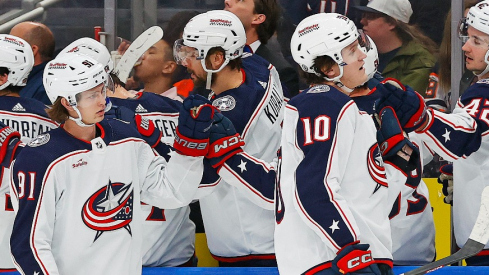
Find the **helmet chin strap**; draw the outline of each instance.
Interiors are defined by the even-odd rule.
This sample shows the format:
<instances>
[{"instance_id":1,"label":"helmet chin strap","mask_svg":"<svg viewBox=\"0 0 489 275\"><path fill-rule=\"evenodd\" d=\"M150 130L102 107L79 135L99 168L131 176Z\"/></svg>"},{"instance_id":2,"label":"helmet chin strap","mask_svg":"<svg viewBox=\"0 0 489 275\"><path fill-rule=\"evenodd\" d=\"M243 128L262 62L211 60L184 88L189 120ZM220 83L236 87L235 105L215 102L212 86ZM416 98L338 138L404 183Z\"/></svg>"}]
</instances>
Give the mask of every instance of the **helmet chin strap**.
<instances>
[{"instance_id":1,"label":"helmet chin strap","mask_svg":"<svg viewBox=\"0 0 489 275\"><path fill-rule=\"evenodd\" d=\"M78 118L76 118L69 116L69 119L75 121L77 124L78 125L82 127L90 127L96 124L86 124L82 121L82 117L81 114L76 106L72 106L77 114L78 116Z\"/></svg>"},{"instance_id":2,"label":"helmet chin strap","mask_svg":"<svg viewBox=\"0 0 489 275\"><path fill-rule=\"evenodd\" d=\"M206 89L211 89L212 75L212 73L216 73L220 71L228 64L230 60L226 58L223 63L217 70L213 70L207 69L205 62L205 58L201 60L201 63L203 68L207 73L206 85Z\"/></svg>"},{"instance_id":3,"label":"helmet chin strap","mask_svg":"<svg viewBox=\"0 0 489 275\"><path fill-rule=\"evenodd\" d=\"M485 55L484 59L486 64L487 64L485 69L479 74L477 74L475 75L479 78L483 76L484 75L489 72L489 60L488 62L489 54L489 50L488 50Z\"/></svg>"},{"instance_id":4,"label":"helmet chin strap","mask_svg":"<svg viewBox=\"0 0 489 275\"><path fill-rule=\"evenodd\" d=\"M354 90L354 88L350 88L344 85L340 80L340 79L343 75L343 66L339 65L340 74L337 76L333 78L324 77L324 79L325 79L332 82L337 86L344 92L348 95Z\"/></svg>"}]
</instances>

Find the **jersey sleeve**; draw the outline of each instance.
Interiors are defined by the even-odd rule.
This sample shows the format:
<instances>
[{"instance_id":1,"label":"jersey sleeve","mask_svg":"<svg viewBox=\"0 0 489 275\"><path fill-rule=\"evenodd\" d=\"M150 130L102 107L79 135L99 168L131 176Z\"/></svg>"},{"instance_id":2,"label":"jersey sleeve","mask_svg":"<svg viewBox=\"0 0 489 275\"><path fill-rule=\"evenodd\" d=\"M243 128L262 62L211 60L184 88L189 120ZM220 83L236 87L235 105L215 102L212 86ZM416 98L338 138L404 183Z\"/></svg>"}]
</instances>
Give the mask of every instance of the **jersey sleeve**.
<instances>
[{"instance_id":1,"label":"jersey sleeve","mask_svg":"<svg viewBox=\"0 0 489 275\"><path fill-rule=\"evenodd\" d=\"M12 255L17 266L23 274L59 274L58 269L51 250L51 241L53 237L54 224L56 217L55 213L56 203L60 196L60 187L55 185L55 181L56 175L54 165L43 165L41 161L32 162L32 159L43 159L41 155L37 155L32 154L20 154L12 165L11 187L15 191L15 195L18 202L17 211L10 242Z\"/></svg>"},{"instance_id":2,"label":"jersey sleeve","mask_svg":"<svg viewBox=\"0 0 489 275\"><path fill-rule=\"evenodd\" d=\"M171 157L168 162L160 156L155 156L154 152L149 147L144 144L140 159L148 169L140 169L146 174L140 175L144 178L141 190L141 200L148 204L164 209L174 209L188 205L194 197L203 174L203 157L197 157L185 156L175 152L171 153Z\"/></svg>"},{"instance_id":3,"label":"jersey sleeve","mask_svg":"<svg viewBox=\"0 0 489 275\"><path fill-rule=\"evenodd\" d=\"M274 191L276 175L276 162L267 163L244 152L235 155L226 161L225 163L219 171L219 175L225 180L225 182L239 189L242 193L246 195L248 199L258 206L268 210L274 210Z\"/></svg>"},{"instance_id":4,"label":"jersey sleeve","mask_svg":"<svg viewBox=\"0 0 489 275\"><path fill-rule=\"evenodd\" d=\"M433 150L445 159L453 161L468 156L479 149L483 132L479 125L481 121L479 121L470 115L463 109L459 107L456 107L452 114L446 114L432 109L428 114L431 119L431 125L424 131L420 133L420 138L429 148Z\"/></svg>"},{"instance_id":5,"label":"jersey sleeve","mask_svg":"<svg viewBox=\"0 0 489 275\"><path fill-rule=\"evenodd\" d=\"M342 179L346 171L347 164L355 134L355 116L359 111L351 100L343 106L341 110L324 113L312 117L306 110L304 114L294 111L293 107L286 110L286 121L288 113L289 119L296 120L296 125L283 125L287 142L292 141L288 148L295 147L304 154L304 158L298 165L295 172L295 193L294 206L304 222L330 247L334 250L338 250L347 244L357 241L359 236L359 230L345 198L340 194ZM322 126L315 129L322 129L322 133L313 135L310 130L311 125L320 125L322 120ZM338 228L347 228L347 230L331 230L333 220ZM287 153L284 148L283 158L290 157L291 152ZM291 126L295 131L285 129ZM291 154L300 155L300 151ZM280 169L288 169L286 166ZM292 137L295 133L296 137Z\"/></svg>"}]
</instances>

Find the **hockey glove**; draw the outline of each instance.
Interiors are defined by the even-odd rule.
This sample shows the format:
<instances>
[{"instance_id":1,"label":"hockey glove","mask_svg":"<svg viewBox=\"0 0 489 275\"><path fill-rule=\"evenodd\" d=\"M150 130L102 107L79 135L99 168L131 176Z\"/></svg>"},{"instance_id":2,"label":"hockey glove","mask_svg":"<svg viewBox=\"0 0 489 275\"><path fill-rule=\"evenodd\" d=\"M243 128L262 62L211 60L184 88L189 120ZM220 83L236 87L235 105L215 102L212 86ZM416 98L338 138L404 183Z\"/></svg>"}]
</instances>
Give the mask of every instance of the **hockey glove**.
<instances>
[{"instance_id":1,"label":"hockey glove","mask_svg":"<svg viewBox=\"0 0 489 275\"><path fill-rule=\"evenodd\" d=\"M358 242L356 242L345 246L338 252L336 257L333 259L331 269L338 274L368 274L381 275L381 272L378 266L374 263L374 259L372 258L371 251L367 249L371 246L368 244L361 244Z\"/></svg>"},{"instance_id":2,"label":"hockey glove","mask_svg":"<svg viewBox=\"0 0 489 275\"><path fill-rule=\"evenodd\" d=\"M1 122L0 123L0 165L7 168L10 167L11 162L14 160L17 153L20 152L19 147L21 143L20 138L21 137L19 132Z\"/></svg>"},{"instance_id":3,"label":"hockey glove","mask_svg":"<svg viewBox=\"0 0 489 275\"><path fill-rule=\"evenodd\" d=\"M199 95L191 95L185 99L180 110L174 145L175 149L182 154L190 156L203 156L207 155L209 147L208 145L209 141L210 130L216 108L211 105L210 101Z\"/></svg>"},{"instance_id":4,"label":"hockey glove","mask_svg":"<svg viewBox=\"0 0 489 275\"><path fill-rule=\"evenodd\" d=\"M408 86L404 86L397 80L391 78L387 78L382 82L377 85L375 89L379 91L382 95L375 103L375 109L378 114L385 107L390 106L395 112L403 129L408 133L416 130L425 124L428 118L426 105L423 97Z\"/></svg>"},{"instance_id":5,"label":"hockey glove","mask_svg":"<svg viewBox=\"0 0 489 275\"><path fill-rule=\"evenodd\" d=\"M210 159L212 167L219 169L224 163L227 159L238 153L243 151L241 147L245 144L238 133L236 131L231 121L219 112L216 112L214 118L214 122L211 128L210 133L210 137L209 141L210 145L209 151L206 157Z\"/></svg>"},{"instance_id":6,"label":"hockey glove","mask_svg":"<svg viewBox=\"0 0 489 275\"><path fill-rule=\"evenodd\" d=\"M417 168L417 164L420 160L419 155L419 150L404 134L399 123L396 115L391 107L384 107L380 113L380 128L377 132L377 141L382 154L383 160L391 163L406 173L407 173Z\"/></svg>"},{"instance_id":7,"label":"hockey glove","mask_svg":"<svg viewBox=\"0 0 489 275\"><path fill-rule=\"evenodd\" d=\"M447 204L453 205L453 164L446 164L440 167L440 175L438 178L438 182L443 185L442 189L442 193L445 195L444 202Z\"/></svg>"}]
</instances>

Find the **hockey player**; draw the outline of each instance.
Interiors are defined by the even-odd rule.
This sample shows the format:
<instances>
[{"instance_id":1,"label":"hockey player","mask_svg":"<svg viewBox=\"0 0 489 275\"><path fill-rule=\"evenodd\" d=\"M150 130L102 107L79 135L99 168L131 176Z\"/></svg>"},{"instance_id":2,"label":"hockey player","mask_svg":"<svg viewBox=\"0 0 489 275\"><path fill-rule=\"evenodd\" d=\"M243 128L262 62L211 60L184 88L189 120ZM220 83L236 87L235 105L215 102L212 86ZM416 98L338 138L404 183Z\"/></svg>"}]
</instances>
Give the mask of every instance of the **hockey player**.
<instances>
[{"instance_id":1,"label":"hockey player","mask_svg":"<svg viewBox=\"0 0 489 275\"><path fill-rule=\"evenodd\" d=\"M24 274L141 274L141 247L143 238L141 200L164 209L186 206L192 199L202 176L202 150L187 145L192 141L206 144L208 137L206 130L210 127L214 111L210 106L200 106L190 99L180 114L179 141L183 144L168 163L162 156L156 156L148 144L158 144L161 136L151 121L135 116L139 132L127 122L114 119L104 119L104 114L108 107L106 93L108 76L102 64L87 56L74 55L57 58L47 64L44 76L44 83L53 106L48 112L52 119L63 123L60 128L53 130L34 139L18 154L12 165L11 178L11 192L18 202L14 206L16 214L10 245L15 264L19 271ZM15 141L15 137L10 135L3 139L2 150ZM198 118L198 123L188 119L191 115Z\"/></svg>"},{"instance_id":2,"label":"hockey player","mask_svg":"<svg viewBox=\"0 0 489 275\"><path fill-rule=\"evenodd\" d=\"M478 213L480 202L480 194L489 181L487 152L489 144L487 133L489 129L487 116L489 112L486 103L489 98L489 59L489 28L486 23L489 18L489 1L485 0L470 8L467 17L461 22L460 31L465 43L462 49L465 53L466 67L478 76L479 81L468 88L464 94L459 98L457 105L451 114L446 114L426 107L424 102L418 94L411 90L398 89L391 85L378 86L377 89L385 92L382 97L376 104L376 110L380 110L387 106L395 110L401 125L406 131L414 131L425 144L445 159L453 161L453 220L455 237L457 245L461 247L465 244L474 225ZM468 265L489 265L488 245L486 249L477 255L466 260Z\"/></svg>"},{"instance_id":3,"label":"hockey player","mask_svg":"<svg viewBox=\"0 0 489 275\"><path fill-rule=\"evenodd\" d=\"M8 125L20 134L21 141L27 143L38 135L58 127L58 124L50 120L45 110L47 108L42 102L29 98L21 98L18 93L26 83L27 78L33 66L34 60L32 49L28 43L22 39L11 35L0 34L0 96L2 97L0 101L0 120L4 125ZM10 173L8 168L1 169L0 188L0 271L14 271L15 268L10 256L9 242L15 215L10 198L9 185L9 177ZM0 130L3 135L11 128L7 127ZM4 159L7 152L3 151L0 155L0 159Z\"/></svg>"},{"instance_id":4,"label":"hockey player","mask_svg":"<svg viewBox=\"0 0 489 275\"><path fill-rule=\"evenodd\" d=\"M280 274L392 274L392 263L390 227L388 216L390 207L386 176L381 156L390 151L398 152L391 144L381 151L377 145L375 125L372 119L366 112L360 111L355 103L348 97L354 88L366 82L367 78L364 66L365 53L361 50L358 40L359 34L353 22L343 15L331 13L313 15L303 20L297 27L292 37L291 48L294 59L306 73L306 78L312 86L289 101L285 113L282 141L282 159L280 181L276 188L276 217L275 246Z\"/></svg>"},{"instance_id":5,"label":"hockey player","mask_svg":"<svg viewBox=\"0 0 489 275\"><path fill-rule=\"evenodd\" d=\"M271 162L280 146L281 128L284 106L283 95L278 75L274 67L259 56L243 53L246 37L244 29L239 19L232 12L218 10L209 12L195 16L185 27L182 40L177 40L174 47L174 55L177 62L187 67L196 86L203 85L212 90L210 97L212 104L231 120L238 132L246 143L245 149L250 155ZM276 266L274 247L274 213L252 202L245 193L221 180L213 170L207 168L203 178L208 184L199 188L201 210L209 248L213 257L219 261L220 266ZM225 160L223 157L220 161L208 163L215 168L220 167ZM273 201L263 198L268 205L272 205Z\"/></svg>"},{"instance_id":6,"label":"hockey player","mask_svg":"<svg viewBox=\"0 0 489 275\"><path fill-rule=\"evenodd\" d=\"M392 233L392 249L394 265L422 265L433 261L435 256L435 231L432 211L429 199L429 194L427 186L421 178L424 165L430 162L433 158L433 152L426 147L415 134L408 137L419 149L420 155L419 162L416 162L414 171L405 171L403 176L393 173L387 173L387 179L391 196L394 196L394 203L389 217ZM370 47L364 47L367 56L365 59L365 68L369 81L362 86L357 88L349 95L359 108L359 109L368 113L374 115L373 107L376 100L380 98L380 92L375 89L370 90L371 82L378 84L382 77L376 73L376 64L378 64L378 56L375 43L368 37ZM386 171L389 171L388 167L396 167L387 161ZM399 180L405 180L405 182L398 183Z\"/></svg>"},{"instance_id":7,"label":"hockey player","mask_svg":"<svg viewBox=\"0 0 489 275\"><path fill-rule=\"evenodd\" d=\"M169 266L192 265L197 260L194 256L195 248L195 226L189 218L189 206L173 209L161 209L155 206L144 203L140 206L145 220L143 228L143 266ZM175 131L178 124L179 111L182 106L181 102L150 92L139 92L135 98L122 99L112 97L113 109L107 116L116 115L129 121L135 113L152 121L162 134L161 141L167 146L160 146L157 151L168 161L170 157L175 136ZM106 70L111 73L113 69L113 63L109 52L103 44L91 38L85 37L75 41L65 48L58 56L77 54L89 56L106 65ZM164 41L160 40L146 54L155 55ZM141 66L146 63L148 58L142 58Z\"/></svg>"}]
</instances>

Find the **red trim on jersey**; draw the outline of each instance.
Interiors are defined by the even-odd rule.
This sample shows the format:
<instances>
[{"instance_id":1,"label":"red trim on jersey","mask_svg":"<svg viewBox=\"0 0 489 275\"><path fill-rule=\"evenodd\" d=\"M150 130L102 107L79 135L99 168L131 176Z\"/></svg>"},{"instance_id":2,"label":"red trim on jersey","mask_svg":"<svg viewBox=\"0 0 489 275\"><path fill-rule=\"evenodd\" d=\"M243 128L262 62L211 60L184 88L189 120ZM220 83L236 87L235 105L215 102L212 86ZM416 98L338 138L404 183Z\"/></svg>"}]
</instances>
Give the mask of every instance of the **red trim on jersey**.
<instances>
[{"instance_id":1,"label":"red trim on jersey","mask_svg":"<svg viewBox=\"0 0 489 275\"><path fill-rule=\"evenodd\" d=\"M209 184L199 184L198 188L202 188L213 187L217 185L221 180L221 178L219 178L215 183Z\"/></svg>"},{"instance_id":2,"label":"red trim on jersey","mask_svg":"<svg viewBox=\"0 0 489 275\"><path fill-rule=\"evenodd\" d=\"M243 256L229 257L225 257L217 256L211 253L211 256L218 261L225 262L233 263L242 261L257 260L275 260L276 258L275 254L270 254L250 255Z\"/></svg>"},{"instance_id":3,"label":"red trim on jersey","mask_svg":"<svg viewBox=\"0 0 489 275\"><path fill-rule=\"evenodd\" d=\"M242 139L244 140L249 129L254 119L258 116L259 110L262 110L262 107L265 103L268 96L271 92L270 90L272 85L268 84L267 87L267 89L263 97L262 96L262 100L253 113L253 114L247 124L244 128L242 133L241 134ZM271 79L271 75L269 75L269 79L268 83L270 83Z\"/></svg>"},{"instance_id":4,"label":"red trim on jersey","mask_svg":"<svg viewBox=\"0 0 489 275\"><path fill-rule=\"evenodd\" d=\"M439 141L431 132L427 131L425 134L432 139L432 140L436 145L439 148L446 154L451 157L451 158L455 160L459 159L460 158L452 153L442 145Z\"/></svg>"},{"instance_id":5,"label":"red trim on jersey","mask_svg":"<svg viewBox=\"0 0 489 275\"><path fill-rule=\"evenodd\" d=\"M475 118L471 126L473 128L465 128L464 126L456 125L452 122L441 116L436 114L437 113L433 113L434 117L440 120L444 123L450 125L452 128L457 129L461 129L471 133L475 132L476 124Z\"/></svg>"},{"instance_id":6,"label":"red trim on jersey","mask_svg":"<svg viewBox=\"0 0 489 275\"><path fill-rule=\"evenodd\" d=\"M271 200L267 198L258 191L239 175L233 170L229 168L229 167L225 162L224 165L220 168L224 168L230 173L237 179L245 186L259 197L265 201L272 204L274 203L274 200L272 198Z\"/></svg>"},{"instance_id":7,"label":"red trim on jersey","mask_svg":"<svg viewBox=\"0 0 489 275\"><path fill-rule=\"evenodd\" d=\"M330 262L324 262L326 263L322 263L315 266L303 273L303 275L312 275L324 270L332 267L332 263Z\"/></svg>"},{"instance_id":8,"label":"red trim on jersey","mask_svg":"<svg viewBox=\"0 0 489 275\"><path fill-rule=\"evenodd\" d=\"M335 205L335 207L343 219L343 220L347 225L349 230L353 235L353 239L357 241L358 237L351 224L347 217L339 205L334 198L333 193L326 181L325 183L325 188L331 198L331 202ZM301 211L308 220L317 227L336 249L341 249L341 246L338 245L334 239L330 238L329 234L314 220L309 216L303 207L296 190L295 195L296 200L301 210ZM337 120L339 122L347 109L355 103L351 101L344 107L343 107L341 112ZM337 140L336 132L338 131L336 127L334 138L335 136L334 141L332 147L332 151L329 157L333 155L335 149L335 145ZM327 170L325 174L325 180L331 169L331 159L328 159L328 166Z\"/></svg>"},{"instance_id":9,"label":"red trim on jersey","mask_svg":"<svg viewBox=\"0 0 489 275\"><path fill-rule=\"evenodd\" d=\"M58 127L60 125L52 120L39 115L31 114L16 113L14 112L0 111L0 114L3 115L7 115L21 117L30 117L44 121L52 124L56 127Z\"/></svg>"},{"instance_id":10,"label":"red trim on jersey","mask_svg":"<svg viewBox=\"0 0 489 275\"><path fill-rule=\"evenodd\" d=\"M39 200L37 204L34 216L33 222L33 226L31 230L31 235L30 244L33 251L34 256L40 264L43 269L43 272L48 275L49 273L43 263L39 256L38 252L36 248L34 239L36 231L37 223L39 212L40 205L42 204L43 195L46 182L45 181L49 176L53 168L60 162L68 158L78 154L88 153L91 150L84 150L80 151L77 151L70 154L66 155L62 158L61 158L49 165L49 166L46 170L46 172L39 195ZM131 141L140 142L144 142L143 140L130 138L128 139L122 140L116 143L110 144L112 145L119 144Z\"/></svg>"},{"instance_id":11,"label":"red trim on jersey","mask_svg":"<svg viewBox=\"0 0 489 275\"><path fill-rule=\"evenodd\" d=\"M13 272L17 271L15 268L13 269L0 269L0 273Z\"/></svg>"}]
</instances>

